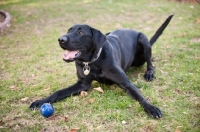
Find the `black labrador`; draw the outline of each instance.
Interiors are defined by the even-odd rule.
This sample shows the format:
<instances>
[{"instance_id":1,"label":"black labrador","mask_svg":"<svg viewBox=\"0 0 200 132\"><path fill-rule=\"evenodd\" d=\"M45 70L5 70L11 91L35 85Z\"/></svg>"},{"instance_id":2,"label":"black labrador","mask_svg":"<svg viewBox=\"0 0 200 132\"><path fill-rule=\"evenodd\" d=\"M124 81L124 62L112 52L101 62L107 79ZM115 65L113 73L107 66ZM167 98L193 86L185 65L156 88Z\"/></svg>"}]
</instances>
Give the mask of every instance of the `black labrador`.
<instances>
[{"instance_id":1,"label":"black labrador","mask_svg":"<svg viewBox=\"0 0 200 132\"><path fill-rule=\"evenodd\" d=\"M137 67L141 66L147 61L147 70L144 75L144 78L148 81L152 81L154 77L154 68L151 61L151 47L158 38L162 33L169 23L173 15L170 15L149 41L146 36L142 33L134 30L126 29L122 29L116 30L105 35L98 30L91 27L87 25L75 25L69 29L66 35L61 36L58 40L61 48L67 51L63 54L63 60L67 62L71 62L75 61L77 71L78 81L73 85L67 88L57 91L51 95L41 100L37 100L30 105L30 109L38 108L44 103L52 103L73 95L77 95L82 91L87 91L91 86L92 81L95 80L101 83L110 84L116 84L123 89L132 97L137 100L148 114L155 118L161 118L162 114L160 110L156 107L151 104L142 96L138 90L130 81L127 76L125 72L132 66Z\"/></svg>"}]
</instances>

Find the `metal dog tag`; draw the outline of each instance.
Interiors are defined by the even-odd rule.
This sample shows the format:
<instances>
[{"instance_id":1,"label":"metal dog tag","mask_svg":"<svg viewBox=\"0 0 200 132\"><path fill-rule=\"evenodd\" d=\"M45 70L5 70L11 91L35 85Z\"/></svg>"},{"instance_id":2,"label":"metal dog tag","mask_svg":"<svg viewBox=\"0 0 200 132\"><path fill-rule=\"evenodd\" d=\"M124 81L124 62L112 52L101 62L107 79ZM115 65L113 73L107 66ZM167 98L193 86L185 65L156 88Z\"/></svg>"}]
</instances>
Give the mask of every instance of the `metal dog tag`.
<instances>
[{"instance_id":1,"label":"metal dog tag","mask_svg":"<svg viewBox=\"0 0 200 132\"><path fill-rule=\"evenodd\" d=\"M91 70L86 69L84 72L85 75L88 75L90 71Z\"/></svg>"},{"instance_id":2,"label":"metal dog tag","mask_svg":"<svg viewBox=\"0 0 200 132\"><path fill-rule=\"evenodd\" d=\"M84 63L83 71L84 75L86 75L87 76L90 72L90 65L89 67L88 63Z\"/></svg>"}]
</instances>

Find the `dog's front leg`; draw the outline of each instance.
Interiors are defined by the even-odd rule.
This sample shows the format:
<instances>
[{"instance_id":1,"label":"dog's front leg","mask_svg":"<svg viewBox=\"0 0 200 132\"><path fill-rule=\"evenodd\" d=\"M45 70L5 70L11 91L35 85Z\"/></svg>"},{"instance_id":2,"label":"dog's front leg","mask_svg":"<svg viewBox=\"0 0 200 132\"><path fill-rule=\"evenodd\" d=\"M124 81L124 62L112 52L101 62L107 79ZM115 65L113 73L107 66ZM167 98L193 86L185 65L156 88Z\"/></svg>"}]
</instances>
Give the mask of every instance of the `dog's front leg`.
<instances>
[{"instance_id":1,"label":"dog's front leg","mask_svg":"<svg viewBox=\"0 0 200 132\"><path fill-rule=\"evenodd\" d=\"M147 113L151 116L155 118L161 118L162 116L162 114L159 108L156 107L151 104L143 97L135 86L129 82L125 82L127 83L123 83L119 85L121 88L125 89L125 90L130 96L138 101Z\"/></svg>"},{"instance_id":2,"label":"dog's front leg","mask_svg":"<svg viewBox=\"0 0 200 132\"><path fill-rule=\"evenodd\" d=\"M114 82L128 93L128 94L139 102L147 113L151 116L155 118L161 118L162 116L162 114L159 108L156 107L151 104L142 96L138 90L129 80L124 71L120 68L113 67L110 69L106 69L113 72L111 73L113 74L106 74L107 78L111 79ZM107 73L106 71L105 73Z\"/></svg>"},{"instance_id":3,"label":"dog's front leg","mask_svg":"<svg viewBox=\"0 0 200 132\"><path fill-rule=\"evenodd\" d=\"M32 109L39 108L42 104L47 103L53 103L60 100L70 96L73 95L79 94L80 92L85 90L85 91L89 89L91 86L91 81L90 83L86 83L82 81L78 81L77 83L67 88L60 90L59 90L55 92L51 95L43 99L39 100L37 100L30 105L30 109Z\"/></svg>"}]
</instances>

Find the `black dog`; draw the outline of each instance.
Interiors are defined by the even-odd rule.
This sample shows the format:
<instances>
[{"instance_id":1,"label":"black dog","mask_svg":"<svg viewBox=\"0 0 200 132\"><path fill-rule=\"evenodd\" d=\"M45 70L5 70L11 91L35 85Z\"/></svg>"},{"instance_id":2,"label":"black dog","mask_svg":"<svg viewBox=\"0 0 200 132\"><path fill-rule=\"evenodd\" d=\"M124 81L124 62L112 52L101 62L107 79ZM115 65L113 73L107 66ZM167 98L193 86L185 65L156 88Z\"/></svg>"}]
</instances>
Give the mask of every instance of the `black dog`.
<instances>
[{"instance_id":1,"label":"black dog","mask_svg":"<svg viewBox=\"0 0 200 132\"><path fill-rule=\"evenodd\" d=\"M101 83L110 84L116 84L123 89L132 97L137 100L148 114L155 118L161 118L162 114L160 110L156 107L151 104L140 94L138 90L129 80L125 72L129 67L133 66L137 67L142 65L147 61L147 70L143 77L148 81L153 80L154 76L154 68L151 62L151 47L161 34L168 24L173 16L174 15L170 15L167 19L157 31L149 42L147 38L143 33L133 30L126 29L122 29L116 30L105 35L98 30L91 27L87 25L75 25L69 29L67 34L62 36L58 40L61 48L68 51L63 55L63 60L67 62L75 61L77 71L78 81L73 85L67 88L57 91L51 95L41 100L37 100L30 105L30 108L33 109L39 107L44 103L52 103L67 97L78 94L82 91L87 91L91 86L91 82L95 80Z\"/></svg>"}]
</instances>

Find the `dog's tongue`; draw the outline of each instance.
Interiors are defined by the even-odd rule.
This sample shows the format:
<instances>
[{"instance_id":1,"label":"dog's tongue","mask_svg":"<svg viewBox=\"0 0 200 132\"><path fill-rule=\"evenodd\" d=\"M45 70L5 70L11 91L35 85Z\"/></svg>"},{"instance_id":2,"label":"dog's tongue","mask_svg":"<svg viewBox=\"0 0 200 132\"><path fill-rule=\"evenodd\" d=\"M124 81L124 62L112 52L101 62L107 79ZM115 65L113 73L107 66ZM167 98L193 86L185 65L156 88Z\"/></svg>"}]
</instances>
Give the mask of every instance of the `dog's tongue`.
<instances>
[{"instance_id":1,"label":"dog's tongue","mask_svg":"<svg viewBox=\"0 0 200 132\"><path fill-rule=\"evenodd\" d=\"M69 60L75 58L75 56L77 53L77 51L65 51L63 55L63 59L65 60Z\"/></svg>"}]
</instances>

